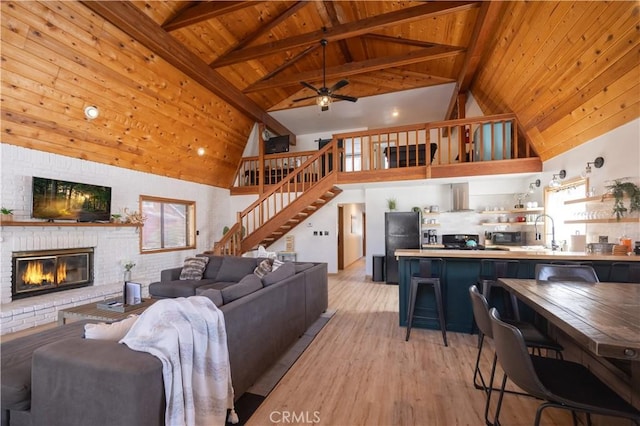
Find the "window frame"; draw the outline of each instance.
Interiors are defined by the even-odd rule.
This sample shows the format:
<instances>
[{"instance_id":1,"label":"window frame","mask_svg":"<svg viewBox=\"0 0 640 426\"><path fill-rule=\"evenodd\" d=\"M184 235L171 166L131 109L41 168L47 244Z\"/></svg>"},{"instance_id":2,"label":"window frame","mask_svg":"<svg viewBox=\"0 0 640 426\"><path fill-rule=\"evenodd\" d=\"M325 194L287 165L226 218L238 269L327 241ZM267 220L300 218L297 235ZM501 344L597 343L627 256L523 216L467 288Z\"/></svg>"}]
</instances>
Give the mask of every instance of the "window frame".
<instances>
[{"instance_id":1,"label":"window frame","mask_svg":"<svg viewBox=\"0 0 640 426\"><path fill-rule=\"evenodd\" d=\"M139 210L144 217L143 203L148 202L159 203L163 205L168 204L176 204L185 206L187 215L186 224L186 235L187 243L185 246L173 247L163 247L151 249L144 249L143 246L145 226L143 226L140 233L139 246L140 254L148 254L169 252L176 251L192 250L196 249L196 202L189 200L174 199L144 195L140 195L139 200ZM160 222L161 227L160 231L161 235L161 246L164 246L164 222L162 218Z\"/></svg>"}]
</instances>

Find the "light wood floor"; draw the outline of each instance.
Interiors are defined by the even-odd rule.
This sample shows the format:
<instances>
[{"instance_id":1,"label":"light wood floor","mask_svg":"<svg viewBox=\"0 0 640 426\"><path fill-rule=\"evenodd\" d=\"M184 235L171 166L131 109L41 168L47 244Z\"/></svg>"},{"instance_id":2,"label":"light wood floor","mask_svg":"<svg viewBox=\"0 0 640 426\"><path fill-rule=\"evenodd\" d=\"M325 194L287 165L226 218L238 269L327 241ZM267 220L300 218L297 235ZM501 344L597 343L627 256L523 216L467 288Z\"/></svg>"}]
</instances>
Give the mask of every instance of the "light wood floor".
<instances>
[{"instance_id":1,"label":"light wood floor","mask_svg":"<svg viewBox=\"0 0 640 426\"><path fill-rule=\"evenodd\" d=\"M360 260L343 272L329 277L329 307L338 311L250 419L248 425L252 426L277 424L368 425L483 425L484 394L472 386L472 374L477 352L477 336L448 332L449 347L444 347L440 331L413 329L409 343L404 340L406 329L398 325L398 286L372 282L364 276L364 261ZM506 395L500 420L503 425L532 425L539 401L531 398ZM545 410L542 425L571 425L571 416L567 412L551 409ZM484 350L483 371L490 371L491 350Z\"/></svg>"}]
</instances>

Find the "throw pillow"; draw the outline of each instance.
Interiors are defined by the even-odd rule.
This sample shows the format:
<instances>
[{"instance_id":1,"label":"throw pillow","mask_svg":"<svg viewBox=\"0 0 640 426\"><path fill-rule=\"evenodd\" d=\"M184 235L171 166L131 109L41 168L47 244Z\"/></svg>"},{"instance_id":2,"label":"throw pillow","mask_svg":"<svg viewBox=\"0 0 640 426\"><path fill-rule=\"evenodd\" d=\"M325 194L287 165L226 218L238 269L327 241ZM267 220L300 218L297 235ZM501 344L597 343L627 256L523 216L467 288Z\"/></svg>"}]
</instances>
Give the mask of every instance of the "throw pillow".
<instances>
[{"instance_id":1,"label":"throw pillow","mask_svg":"<svg viewBox=\"0 0 640 426\"><path fill-rule=\"evenodd\" d=\"M290 262L284 262L277 270L273 270L262 278L262 282L265 287L271 285L295 275L295 268L294 263Z\"/></svg>"},{"instance_id":2,"label":"throw pillow","mask_svg":"<svg viewBox=\"0 0 640 426\"><path fill-rule=\"evenodd\" d=\"M285 263L277 259L274 259L272 265L272 271L275 271Z\"/></svg>"},{"instance_id":3,"label":"throw pillow","mask_svg":"<svg viewBox=\"0 0 640 426\"><path fill-rule=\"evenodd\" d=\"M182 280L201 280L205 269L210 258L208 257L197 256L199 257L190 257L185 259L184 264L179 279Z\"/></svg>"},{"instance_id":4,"label":"throw pillow","mask_svg":"<svg viewBox=\"0 0 640 426\"><path fill-rule=\"evenodd\" d=\"M119 341L127 334L130 328L134 325L138 318L138 315L131 315L123 320L109 324L107 323L99 323L95 324L93 323L85 324L84 328L85 330L85 338L90 339L104 340Z\"/></svg>"},{"instance_id":5,"label":"throw pillow","mask_svg":"<svg viewBox=\"0 0 640 426\"><path fill-rule=\"evenodd\" d=\"M266 274L272 270L271 262L267 259L265 259L255 268L254 273L257 277L261 278L265 276Z\"/></svg>"}]
</instances>

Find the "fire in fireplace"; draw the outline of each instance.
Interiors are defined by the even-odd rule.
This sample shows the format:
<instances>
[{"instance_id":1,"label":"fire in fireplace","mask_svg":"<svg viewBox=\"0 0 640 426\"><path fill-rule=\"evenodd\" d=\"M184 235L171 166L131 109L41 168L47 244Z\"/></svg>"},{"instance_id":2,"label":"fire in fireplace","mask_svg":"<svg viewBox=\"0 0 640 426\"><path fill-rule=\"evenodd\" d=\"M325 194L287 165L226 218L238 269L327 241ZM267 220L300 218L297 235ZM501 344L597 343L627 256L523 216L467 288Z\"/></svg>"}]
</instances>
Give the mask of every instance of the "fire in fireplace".
<instances>
[{"instance_id":1,"label":"fire in fireplace","mask_svg":"<svg viewBox=\"0 0 640 426\"><path fill-rule=\"evenodd\" d=\"M81 249L72 249L24 252L13 252L12 292L13 299L17 299L46 293L91 285L93 277L92 269L93 265L93 248L83 248Z\"/></svg>"}]
</instances>

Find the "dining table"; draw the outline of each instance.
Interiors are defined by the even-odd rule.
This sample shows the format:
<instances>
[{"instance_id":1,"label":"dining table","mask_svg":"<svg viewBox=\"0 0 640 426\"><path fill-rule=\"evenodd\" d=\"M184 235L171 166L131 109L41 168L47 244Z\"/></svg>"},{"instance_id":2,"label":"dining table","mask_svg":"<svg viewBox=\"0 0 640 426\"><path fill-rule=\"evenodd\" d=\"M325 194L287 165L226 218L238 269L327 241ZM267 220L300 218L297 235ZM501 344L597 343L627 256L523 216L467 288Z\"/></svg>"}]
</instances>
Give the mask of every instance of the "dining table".
<instances>
[{"instance_id":1,"label":"dining table","mask_svg":"<svg viewBox=\"0 0 640 426\"><path fill-rule=\"evenodd\" d=\"M565 281L544 281L528 279L499 278L498 283L513 295L565 335L593 359L602 361L602 365L626 365L626 378L620 382L625 384L626 391L623 392L634 406L640 407L640 284L611 282L600 282L592 283ZM621 377L620 371L616 371L612 376Z\"/></svg>"}]
</instances>

